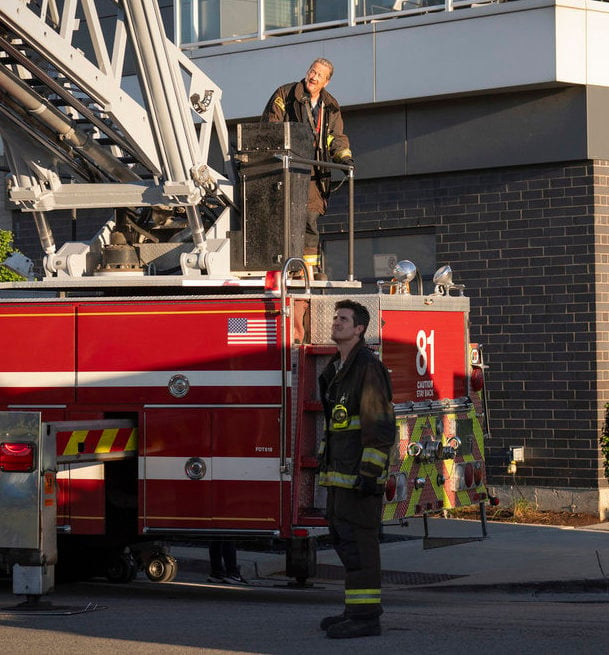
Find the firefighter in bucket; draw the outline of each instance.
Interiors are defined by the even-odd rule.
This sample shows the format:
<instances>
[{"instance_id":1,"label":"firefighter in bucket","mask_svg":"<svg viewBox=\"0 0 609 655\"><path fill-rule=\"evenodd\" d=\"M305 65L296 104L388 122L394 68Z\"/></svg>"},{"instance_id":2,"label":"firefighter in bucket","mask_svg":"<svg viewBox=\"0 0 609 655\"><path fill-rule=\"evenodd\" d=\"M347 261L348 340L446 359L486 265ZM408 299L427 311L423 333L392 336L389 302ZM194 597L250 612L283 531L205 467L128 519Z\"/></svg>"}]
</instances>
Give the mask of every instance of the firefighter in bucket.
<instances>
[{"instance_id":1,"label":"firefighter in bucket","mask_svg":"<svg viewBox=\"0 0 609 655\"><path fill-rule=\"evenodd\" d=\"M395 440L395 422L389 373L375 354L366 345L364 338L370 319L368 310L362 304L349 300L336 302L331 336L337 347L337 352L320 376L319 382L327 429L320 447L320 484L328 488L327 516L334 547L345 569L345 607L341 614L324 618L320 626L332 639L379 635L381 631L379 618L382 613L381 596L381 570L379 537L381 524L382 498L387 477L389 454Z\"/></svg>"}]
</instances>

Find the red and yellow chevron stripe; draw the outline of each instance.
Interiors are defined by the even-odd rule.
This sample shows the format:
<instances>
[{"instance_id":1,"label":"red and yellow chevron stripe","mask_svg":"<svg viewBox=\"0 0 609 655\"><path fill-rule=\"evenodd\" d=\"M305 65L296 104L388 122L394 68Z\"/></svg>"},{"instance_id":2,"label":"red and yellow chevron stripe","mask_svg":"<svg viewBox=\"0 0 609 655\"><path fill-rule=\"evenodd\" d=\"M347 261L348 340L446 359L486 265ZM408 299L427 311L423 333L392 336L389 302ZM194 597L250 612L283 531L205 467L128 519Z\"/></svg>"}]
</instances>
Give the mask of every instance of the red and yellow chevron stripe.
<instances>
[{"instance_id":1,"label":"red and yellow chevron stripe","mask_svg":"<svg viewBox=\"0 0 609 655\"><path fill-rule=\"evenodd\" d=\"M59 458L91 456L116 455L129 453L135 455L137 451L138 431L136 427L126 427L124 428L114 428L62 431L58 431L56 435L57 443L57 453Z\"/></svg>"}]
</instances>

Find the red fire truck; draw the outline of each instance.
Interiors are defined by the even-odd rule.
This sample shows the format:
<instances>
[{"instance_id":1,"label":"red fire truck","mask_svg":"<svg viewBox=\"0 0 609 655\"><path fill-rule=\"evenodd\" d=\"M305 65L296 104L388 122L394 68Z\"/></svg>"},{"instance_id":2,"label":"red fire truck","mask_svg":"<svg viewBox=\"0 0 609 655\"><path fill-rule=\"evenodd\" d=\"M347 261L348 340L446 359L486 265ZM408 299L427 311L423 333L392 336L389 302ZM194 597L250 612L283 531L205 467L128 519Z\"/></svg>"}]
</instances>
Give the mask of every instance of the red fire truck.
<instances>
[{"instance_id":1,"label":"red fire truck","mask_svg":"<svg viewBox=\"0 0 609 655\"><path fill-rule=\"evenodd\" d=\"M221 91L165 37L156 3L145 0L108 3L116 15L95 16L91 3L31 4L7 0L0 9L0 110L4 116L0 129L10 165L9 198L34 221L45 254L41 279L1 285L0 306L0 503L6 511L0 521L0 562L20 580L22 593L44 593L49 587L46 570L56 563L75 574L102 572L114 581L130 581L140 566L153 581L173 580L178 564L163 545L176 540L280 538L287 541L287 573L301 582L315 572L315 537L325 531L324 491L318 484L316 450L324 428L316 378L334 349L329 337L335 301L355 295L371 312L368 342L391 371L396 413L396 440L385 497L384 520L393 522L487 500L483 445L488 433L481 348L469 341L469 302L444 265L426 294L416 268L404 259L374 293L364 293L354 276L351 239L348 280L312 281L300 258L311 153L301 125L239 126L237 157L232 155L220 105ZM112 215L90 241L71 241L56 249L49 212L112 209ZM48 531L58 534L59 556ZM23 512L28 501L37 506L33 514ZM30 567L44 572L31 579Z\"/></svg>"}]
</instances>

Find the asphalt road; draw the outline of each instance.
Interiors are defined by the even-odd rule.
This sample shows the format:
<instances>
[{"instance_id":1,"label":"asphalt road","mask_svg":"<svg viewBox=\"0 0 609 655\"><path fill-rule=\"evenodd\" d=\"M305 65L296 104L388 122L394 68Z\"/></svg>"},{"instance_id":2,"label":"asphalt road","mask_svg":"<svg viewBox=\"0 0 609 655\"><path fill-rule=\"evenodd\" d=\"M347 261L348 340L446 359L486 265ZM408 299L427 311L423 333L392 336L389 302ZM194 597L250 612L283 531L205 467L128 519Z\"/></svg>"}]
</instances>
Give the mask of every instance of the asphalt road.
<instances>
[{"instance_id":1,"label":"asphalt road","mask_svg":"<svg viewBox=\"0 0 609 655\"><path fill-rule=\"evenodd\" d=\"M606 590L592 594L541 594L530 590L516 593L406 588L395 585L384 588L383 635L353 640L330 640L318 629L319 619L340 610L342 599L341 582L318 582L308 589L291 589L282 578L255 581L247 587L210 586L195 575L180 575L174 584L152 584L141 575L129 585L113 585L103 582L85 582L61 586L48 598L52 603L51 612L29 613L14 610L20 600L12 595L9 581L0 581L0 651L6 655L110 655L161 655L218 654L297 655L357 653L401 653L412 651L419 655L446 652L455 655L481 653L550 655L609 652L606 624L609 596Z\"/></svg>"}]
</instances>

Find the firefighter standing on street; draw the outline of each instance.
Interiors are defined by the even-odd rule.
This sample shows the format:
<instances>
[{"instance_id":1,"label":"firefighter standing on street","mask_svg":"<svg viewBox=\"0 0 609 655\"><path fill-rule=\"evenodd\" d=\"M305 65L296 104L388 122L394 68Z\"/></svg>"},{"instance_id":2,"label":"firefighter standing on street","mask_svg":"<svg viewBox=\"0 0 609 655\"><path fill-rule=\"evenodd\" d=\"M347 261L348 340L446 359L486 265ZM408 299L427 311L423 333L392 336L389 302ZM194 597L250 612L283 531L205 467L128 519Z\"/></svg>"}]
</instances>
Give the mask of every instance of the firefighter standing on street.
<instances>
[{"instance_id":1,"label":"firefighter standing on street","mask_svg":"<svg viewBox=\"0 0 609 655\"><path fill-rule=\"evenodd\" d=\"M334 547L345 569L345 602L343 614L322 619L321 626L330 638L343 638L380 635L381 595L381 573L379 535L381 524L382 497L387 476L390 450L395 440L395 418L391 401L392 393L388 371L373 352L365 344L364 335L370 320L369 312L362 304L349 300L336 302L331 335L339 350L319 377L320 393L326 420L326 433L320 447L320 484L328 488L327 516Z\"/></svg>"},{"instance_id":2,"label":"firefighter standing on street","mask_svg":"<svg viewBox=\"0 0 609 655\"><path fill-rule=\"evenodd\" d=\"M315 148L315 159L323 161L353 165L353 161L348 138L344 133L343 121L339 104L325 89L333 74L333 65L328 59L318 58L311 65L304 78L299 82L286 84L278 88L269 99L262 116L262 121L273 122L300 122L310 126ZM320 269L318 217L326 212L330 188L331 170L314 167L310 183L307 207L307 221L304 245L304 260L316 279L326 279Z\"/></svg>"}]
</instances>

